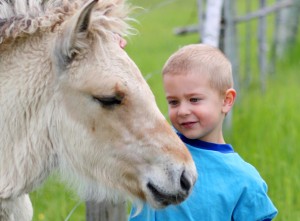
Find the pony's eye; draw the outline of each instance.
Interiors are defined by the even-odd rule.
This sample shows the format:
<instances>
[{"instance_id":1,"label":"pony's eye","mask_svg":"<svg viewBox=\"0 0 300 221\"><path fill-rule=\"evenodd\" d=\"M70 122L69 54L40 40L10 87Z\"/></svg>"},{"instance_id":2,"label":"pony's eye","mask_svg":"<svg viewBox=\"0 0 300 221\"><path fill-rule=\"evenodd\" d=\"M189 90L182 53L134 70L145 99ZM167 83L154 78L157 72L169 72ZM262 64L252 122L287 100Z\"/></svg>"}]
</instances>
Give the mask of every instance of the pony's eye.
<instances>
[{"instance_id":1,"label":"pony's eye","mask_svg":"<svg viewBox=\"0 0 300 221\"><path fill-rule=\"evenodd\" d=\"M71 51L70 55L66 56L65 58L65 62L68 64L72 62L76 56L77 56L78 52L77 50L72 50L74 51Z\"/></svg>"},{"instance_id":2,"label":"pony's eye","mask_svg":"<svg viewBox=\"0 0 300 221\"><path fill-rule=\"evenodd\" d=\"M120 105L122 103L123 97L121 96L109 96L99 97L93 96L93 99L99 103L105 108L111 108L117 105Z\"/></svg>"}]
</instances>

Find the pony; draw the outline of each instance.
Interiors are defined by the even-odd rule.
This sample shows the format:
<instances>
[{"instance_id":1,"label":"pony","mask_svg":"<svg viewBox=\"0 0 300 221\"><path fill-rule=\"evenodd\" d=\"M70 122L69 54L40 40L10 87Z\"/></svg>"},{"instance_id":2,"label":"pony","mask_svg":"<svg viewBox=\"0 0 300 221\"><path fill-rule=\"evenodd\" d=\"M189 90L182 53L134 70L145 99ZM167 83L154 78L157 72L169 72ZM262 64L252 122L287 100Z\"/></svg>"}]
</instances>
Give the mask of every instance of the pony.
<instances>
[{"instance_id":1,"label":"pony","mask_svg":"<svg viewBox=\"0 0 300 221\"><path fill-rule=\"evenodd\" d=\"M178 204L189 196L197 177L195 166L190 154L157 107L153 93L144 79L139 69L117 42L115 35L126 36L132 34L130 13L131 5L122 0L0 0L0 163L0 221L28 221L32 219L33 210L28 194L42 184L52 172L57 172L70 187L74 189L83 200L91 200L116 199L120 196L126 196L130 200L145 201L155 208L162 208L171 204Z\"/></svg>"}]
</instances>

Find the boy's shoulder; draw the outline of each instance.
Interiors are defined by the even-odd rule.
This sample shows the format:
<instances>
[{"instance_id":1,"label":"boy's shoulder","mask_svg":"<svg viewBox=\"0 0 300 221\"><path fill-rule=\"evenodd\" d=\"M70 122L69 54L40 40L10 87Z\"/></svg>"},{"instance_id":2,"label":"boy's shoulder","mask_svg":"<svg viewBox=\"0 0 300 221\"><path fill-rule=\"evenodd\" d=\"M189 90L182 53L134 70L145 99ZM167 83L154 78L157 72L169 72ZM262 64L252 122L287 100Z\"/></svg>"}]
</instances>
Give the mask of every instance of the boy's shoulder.
<instances>
[{"instance_id":1,"label":"boy's shoulder","mask_svg":"<svg viewBox=\"0 0 300 221\"><path fill-rule=\"evenodd\" d=\"M247 183L255 183L260 182L258 183L264 182L257 169L251 164L243 159L237 152L227 153L222 153L214 151L201 150L189 149L196 164L197 169L200 171L204 169L207 172L216 172L222 175L227 176L235 177L240 180L244 180L246 184Z\"/></svg>"},{"instance_id":2,"label":"boy's shoulder","mask_svg":"<svg viewBox=\"0 0 300 221\"><path fill-rule=\"evenodd\" d=\"M265 181L264 181L256 167L255 167L250 163L246 161L237 153L235 153L234 159L231 160L227 162L227 166L229 166L232 174L236 177L242 182L244 183L244 185L253 187L257 186L257 188L261 188L266 189L267 187Z\"/></svg>"},{"instance_id":3,"label":"boy's shoulder","mask_svg":"<svg viewBox=\"0 0 300 221\"><path fill-rule=\"evenodd\" d=\"M259 173L257 169L251 164L243 159L234 149L230 144L221 144L209 143L204 141L198 140L191 140L181 136L180 137L185 144L189 150L193 158L196 165L198 171L210 175L222 178L224 176L228 176L235 180L235 179L242 180L247 184L248 183L253 184L258 183L260 184L264 182Z\"/></svg>"}]
</instances>

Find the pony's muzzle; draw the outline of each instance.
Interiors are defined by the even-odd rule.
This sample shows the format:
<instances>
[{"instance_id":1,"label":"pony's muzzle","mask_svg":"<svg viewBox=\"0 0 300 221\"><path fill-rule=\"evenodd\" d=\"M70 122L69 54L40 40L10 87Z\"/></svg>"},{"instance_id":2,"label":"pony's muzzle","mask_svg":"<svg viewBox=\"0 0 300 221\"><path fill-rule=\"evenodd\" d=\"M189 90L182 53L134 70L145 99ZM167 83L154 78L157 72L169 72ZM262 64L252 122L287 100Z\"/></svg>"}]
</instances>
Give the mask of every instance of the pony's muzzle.
<instances>
[{"instance_id":1,"label":"pony's muzzle","mask_svg":"<svg viewBox=\"0 0 300 221\"><path fill-rule=\"evenodd\" d=\"M184 192L189 193L191 189L192 185L194 185L185 172L185 170L184 170L181 175L180 180L180 185L183 191L186 191Z\"/></svg>"},{"instance_id":2,"label":"pony's muzzle","mask_svg":"<svg viewBox=\"0 0 300 221\"><path fill-rule=\"evenodd\" d=\"M163 208L170 205L175 205L180 203L184 201L190 194L196 181L197 175L195 174L193 169L189 171L190 170L183 169L180 175L175 178L175 174L171 174L174 175L174 176L171 183L170 184L169 188L166 188L158 184L154 181L149 181L146 185L152 199L154 203L151 205L154 207L160 209L158 208Z\"/></svg>"}]
</instances>

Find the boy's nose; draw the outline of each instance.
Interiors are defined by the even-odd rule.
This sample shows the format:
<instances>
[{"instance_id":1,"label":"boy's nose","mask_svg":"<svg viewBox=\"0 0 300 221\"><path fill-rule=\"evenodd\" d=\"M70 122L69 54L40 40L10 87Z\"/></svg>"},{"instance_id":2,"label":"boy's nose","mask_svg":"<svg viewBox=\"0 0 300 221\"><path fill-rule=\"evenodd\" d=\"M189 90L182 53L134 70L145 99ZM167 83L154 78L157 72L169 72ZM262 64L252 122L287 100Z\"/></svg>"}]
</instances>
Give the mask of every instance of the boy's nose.
<instances>
[{"instance_id":1,"label":"boy's nose","mask_svg":"<svg viewBox=\"0 0 300 221\"><path fill-rule=\"evenodd\" d=\"M186 116L190 114L190 109L189 111L188 105L187 105L183 103L179 106L178 111L178 116Z\"/></svg>"}]
</instances>

